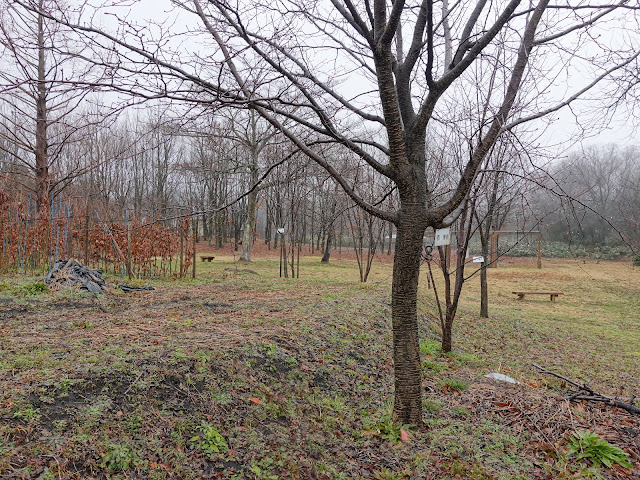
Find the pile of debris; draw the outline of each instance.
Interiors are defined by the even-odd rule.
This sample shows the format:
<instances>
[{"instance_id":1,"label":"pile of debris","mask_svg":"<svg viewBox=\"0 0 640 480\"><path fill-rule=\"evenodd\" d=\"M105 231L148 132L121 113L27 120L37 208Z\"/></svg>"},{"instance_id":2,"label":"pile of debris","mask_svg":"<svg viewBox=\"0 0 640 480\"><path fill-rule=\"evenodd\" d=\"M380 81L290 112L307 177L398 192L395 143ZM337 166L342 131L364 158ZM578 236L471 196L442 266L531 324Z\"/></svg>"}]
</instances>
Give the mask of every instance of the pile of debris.
<instances>
[{"instance_id":1,"label":"pile of debris","mask_svg":"<svg viewBox=\"0 0 640 480\"><path fill-rule=\"evenodd\" d=\"M54 288L57 286L64 287L72 287L78 285L82 288L94 293L104 293L106 284L102 277L102 271L91 269L80 263L71 257L69 260L60 260L56 261L51 271L44 280L44 282Z\"/></svg>"}]
</instances>

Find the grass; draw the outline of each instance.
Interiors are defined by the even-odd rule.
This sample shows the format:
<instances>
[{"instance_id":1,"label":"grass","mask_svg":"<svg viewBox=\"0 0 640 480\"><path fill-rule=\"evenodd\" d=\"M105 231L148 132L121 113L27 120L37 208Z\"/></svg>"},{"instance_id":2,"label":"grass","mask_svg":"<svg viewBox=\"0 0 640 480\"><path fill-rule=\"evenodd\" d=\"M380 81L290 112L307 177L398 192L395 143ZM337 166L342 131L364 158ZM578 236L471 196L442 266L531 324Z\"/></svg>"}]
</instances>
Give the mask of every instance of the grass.
<instances>
[{"instance_id":1,"label":"grass","mask_svg":"<svg viewBox=\"0 0 640 480\"><path fill-rule=\"evenodd\" d=\"M260 275L226 271L235 258L217 252L215 262L198 264L197 279L152 281L156 290L129 295L114 291L97 299L75 291L33 293L19 285L35 285L38 279L4 278L0 302L0 478L233 478L241 479L452 478L516 480L535 478L614 478L618 471L592 465L569 454L569 439L576 430L592 430L629 453L634 468L640 447L628 432L640 431L639 421L623 413L590 405L570 405L545 385L554 383L531 369L532 361L587 382L607 393L630 396L640 391L637 369L640 356L640 271L622 263L546 260L543 270L508 264L490 271L490 319L478 319L479 285L475 276L467 283L454 329L454 353L444 355L439 348L433 293L420 284L419 310L426 430L394 423L391 414L393 380L390 315L391 264L386 256L374 264L369 283L361 286L355 261L343 258L324 266L317 257L302 257L300 279L279 279L277 259L257 259L249 267ZM565 294L553 303L540 297L517 301L512 289L561 289ZM482 377L493 370L516 377L524 386L503 385Z\"/></svg>"},{"instance_id":2,"label":"grass","mask_svg":"<svg viewBox=\"0 0 640 480\"><path fill-rule=\"evenodd\" d=\"M495 332L488 341L498 341L502 349L513 359L511 368L516 371L525 369L532 362L554 363L549 366L562 368L567 373L583 380L600 383L611 391L625 385L633 392L638 390L638 378L634 373L640 357L640 330L639 326L640 298L640 270L634 269L627 263L546 260L543 270L513 267L492 270L490 284L490 320L480 320L473 318L477 284L472 282L462 301L463 316L458 324L459 332L468 331L476 345L483 340L477 337L479 330L472 327L482 321L482 328ZM510 291L517 289L561 290L565 293L553 305L543 296L516 301ZM462 339L458 333L458 342L468 343L468 338ZM612 378L610 372L618 372Z\"/></svg>"}]
</instances>

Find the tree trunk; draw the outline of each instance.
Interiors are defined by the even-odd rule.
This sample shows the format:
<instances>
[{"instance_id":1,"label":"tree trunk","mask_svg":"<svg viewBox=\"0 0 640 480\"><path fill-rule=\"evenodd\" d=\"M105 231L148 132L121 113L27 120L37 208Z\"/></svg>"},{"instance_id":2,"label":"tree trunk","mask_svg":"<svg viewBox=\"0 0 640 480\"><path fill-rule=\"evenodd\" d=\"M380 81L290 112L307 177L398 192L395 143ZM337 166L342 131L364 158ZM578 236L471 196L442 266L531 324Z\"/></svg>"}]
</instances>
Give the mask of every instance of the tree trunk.
<instances>
[{"instance_id":1,"label":"tree trunk","mask_svg":"<svg viewBox=\"0 0 640 480\"><path fill-rule=\"evenodd\" d=\"M321 262L322 263L329 263L330 259L331 250L333 235L333 230L331 226L330 226L328 230L327 237L326 245Z\"/></svg>"},{"instance_id":2,"label":"tree trunk","mask_svg":"<svg viewBox=\"0 0 640 480\"><path fill-rule=\"evenodd\" d=\"M311 225L310 238L311 240L310 245L311 251L311 255L314 255L315 251L315 246L313 241L315 230L315 193L312 198L311 209Z\"/></svg>"},{"instance_id":3,"label":"tree trunk","mask_svg":"<svg viewBox=\"0 0 640 480\"><path fill-rule=\"evenodd\" d=\"M485 261L481 264L480 279L481 294L480 297L481 302L480 309L480 318L488 318L488 282L487 273L488 247L485 237L482 242L482 254Z\"/></svg>"},{"instance_id":4,"label":"tree trunk","mask_svg":"<svg viewBox=\"0 0 640 480\"><path fill-rule=\"evenodd\" d=\"M271 216L269 212L269 208L266 208L265 210L266 214L265 221L264 239L264 243L268 246L268 250L271 250L271 232L272 228Z\"/></svg>"},{"instance_id":5,"label":"tree trunk","mask_svg":"<svg viewBox=\"0 0 640 480\"><path fill-rule=\"evenodd\" d=\"M437 247L441 257L441 265L444 265L443 271L445 283L446 314L442 326L442 350L447 353L452 351L452 330L465 278L466 253L468 246L468 242L471 237L471 229L473 224L471 212L475 210L475 201L470 202L468 198L464 203L463 209L459 217L457 224L458 231L457 238L456 258L454 274L455 280L453 292L451 288L451 249L450 245L443 247Z\"/></svg>"},{"instance_id":6,"label":"tree trunk","mask_svg":"<svg viewBox=\"0 0 640 480\"><path fill-rule=\"evenodd\" d=\"M47 119L47 89L45 73L45 59L44 28L42 15L38 15L38 76L36 106L36 134L35 157L35 186L37 201L37 205L40 210L45 210L49 202L51 186L51 180L49 171L48 158ZM42 8L42 1L40 1L40 8Z\"/></svg>"},{"instance_id":7,"label":"tree trunk","mask_svg":"<svg viewBox=\"0 0 640 480\"><path fill-rule=\"evenodd\" d=\"M239 246L241 242L241 238L242 228L238 226L238 217L236 214L232 220L232 230L234 245L234 250L236 253L239 249Z\"/></svg>"},{"instance_id":8,"label":"tree trunk","mask_svg":"<svg viewBox=\"0 0 640 480\"><path fill-rule=\"evenodd\" d=\"M203 237L203 240L208 241L210 240L209 221L209 216L205 214L201 217Z\"/></svg>"},{"instance_id":9,"label":"tree trunk","mask_svg":"<svg viewBox=\"0 0 640 480\"><path fill-rule=\"evenodd\" d=\"M452 334L453 318L455 315L455 311L452 318L452 312L450 312L448 308L445 319L445 328L443 329L441 347L443 352L448 353L452 351Z\"/></svg>"},{"instance_id":10,"label":"tree trunk","mask_svg":"<svg viewBox=\"0 0 640 480\"><path fill-rule=\"evenodd\" d=\"M380 236L376 237L373 232L374 222L374 218L370 216L368 220L368 242L367 257L364 274L363 282L367 282L371 269L373 260L374 260L378 242Z\"/></svg>"},{"instance_id":11,"label":"tree trunk","mask_svg":"<svg viewBox=\"0 0 640 480\"><path fill-rule=\"evenodd\" d=\"M226 238L226 225L225 218L222 214L218 213L216 216L216 244L218 249L222 249L224 242Z\"/></svg>"},{"instance_id":12,"label":"tree trunk","mask_svg":"<svg viewBox=\"0 0 640 480\"><path fill-rule=\"evenodd\" d=\"M422 426L421 369L419 347L417 312L417 294L423 238L425 227L419 223L419 219L425 217L417 212L406 211L402 213L398 224L396 242L396 253L394 257L392 291L393 350L395 377L394 410L393 415L395 421L405 424L412 424L418 427Z\"/></svg>"},{"instance_id":13,"label":"tree trunk","mask_svg":"<svg viewBox=\"0 0 640 480\"><path fill-rule=\"evenodd\" d=\"M284 277L289 279L288 274L288 268L287 251L286 234L282 234L280 239L282 252L282 263L284 271Z\"/></svg>"},{"instance_id":14,"label":"tree trunk","mask_svg":"<svg viewBox=\"0 0 640 480\"><path fill-rule=\"evenodd\" d=\"M243 230L242 252L240 257L240 261L247 262L251 262L251 248L253 243L254 229L256 218L257 191L253 190L247 197L247 213Z\"/></svg>"},{"instance_id":15,"label":"tree trunk","mask_svg":"<svg viewBox=\"0 0 640 480\"><path fill-rule=\"evenodd\" d=\"M380 244L381 251L384 255L385 250L386 238L386 230L387 222L382 222L381 231L381 237L380 235L381 241L381 246Z\"/></svg>"}]
</instances>

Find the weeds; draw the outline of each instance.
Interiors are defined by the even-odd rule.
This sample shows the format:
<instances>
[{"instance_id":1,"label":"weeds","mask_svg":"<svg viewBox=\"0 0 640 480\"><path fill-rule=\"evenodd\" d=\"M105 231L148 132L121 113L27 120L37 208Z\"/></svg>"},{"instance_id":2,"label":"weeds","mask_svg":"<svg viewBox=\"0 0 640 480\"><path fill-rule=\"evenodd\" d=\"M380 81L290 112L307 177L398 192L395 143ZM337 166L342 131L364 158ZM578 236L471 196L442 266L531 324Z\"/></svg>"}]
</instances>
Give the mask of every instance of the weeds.
<instances>
[{"instance_id":1,"label":"weeds","mask_svg":"<svg viewBox=\"0 0 640 480\"><path fill-rule=\"evenodd\" d=\"M410 477L406 472L395 472L383 467L380 471L375 474L374 478L377 480L404 480Z\"/></svg>"},{"instance_id":2,"label":"weeds","mask_svg":"<svg viewBox=\"0 0 640 480\"><path fill-rule=\"evenodd\" d=\"M226 453L229 449L228 445L225 439L218 431L216 427L205 421L204 421L197 428L201 433L192 437L190 441L193 447L199 449L210 458L215 459L222 453Z\"/></svg>"},{"instance_id":3,"label":"weeds","mask_svg":"<svg viewBox=\"0 0 640 480\"><path fill-rule=\"evenodd\" d=\"M440 379L437 383L440 388L444 390L451 390L459 392L468 391L470 384L467 380L456 378L445 378L444 379Z\"/></svg>"},{"instance_id":4,"label":"weeds","mask_svg":"<svg viewBox=\"0 0 640 480\"><path fill-rule=\"evenodd\" d=\"M48 286L42 282L34 282L17 286L10 290L13 295L22 296L37 296L41 294L47 293L49 290Z\"/></svg>"},{"instance_id":5,"label":"weeds","mask_svg":"<svg viewBox=\"0 0 640 480\"><path fill-rule=\"evenodd\" d=\"M37 478L37 480L56 480L56 476L54 472L47 467L44 470Z\"/></svg>"},{"instance_id":6,"label":"weeds","mask_svg":"<svg viewBox=\"0 0 640 480\"><path fill-rule=\"evenodd\" d=\"M431 340L421 340L420 343L420 351L422 355L430 355L432 356L441 353L441 346L439 342Z\"/></svg>"},{"instance_id":7,"label":"weeds","mask_svg":"<svg viewBox=\"0 0 640 480\"><path fill-rule=\"evenodd\" d=\"M432 413L436 413L441 410L442 406L442 402L441 401L436 399L432 400L431 399L427 399L423 401L423 409L427 412Z\"/></svg>"},{"instance_id":8,"label":"weeds","mask_svg":"<svg viewBox=\"0 0 640 480\"><path fill-rule=\"evenodd\" d=\"M422 371L424 375L428 377L441 372L445 370L446 366L439 362L435 361L426 360L422 362Z\"/></svg>"},{"instance_id":9,"label":"weeds","mask_svg":"<svg viewBox=\"0 0 640 480\"><path fill-rule=\"evenodd\" d=\"M248 470L253 474L253 478L257 480L278 480L280 477L269 472L274 463L273 459L267 458L259 462L252 462L252 463Z\"/></svg>"},{"instance_id":10,"label":"weeds","mask_svg":"<svg viewBox=\"0 0 640 480\"><path fill-rule=\"evenodd\" d=\"M376 435L383 439L395 444L402 442L402 430L407 431L414 426L412 425L404 425L394 422L391 413L391 409L387 407L388 408L383 409L383 416L376 421L370 421L365 423L366 430L364 435ZM388 410L385 413L384 410Z\"/></svg>"},{"instance_id":11,"label":"weeds","mask_svg":"<svg viewBox=\"0 0 640 480\"><path fill-rule=\"evenodd\" d=\"M29 423L37 421L40 417L40 412L38 408L35 408L32 404L28 403L18 408L14 411L13 416L15 418L21 419Z\"/></svg>"},{"instance_id":12,"label":"weeds","mask_svg":"<svg viewBox=\"0 0 640 480\"><path fill-rule=\"evenodd\" d=\"M614 464L618 464L626 468L633 468L626 453L619 448L609 443L590 430L581 432L577 432L569 438L567 454L571 456L575 454L576 460L588 459L596 466L603 465L610 469Z\"/></svg>"},{"instance_id":13,"label":"weeds","mask_svg":"<svg viewBox=\"0 0 640 480\"><path fill-rule=\"evenodd\" d=\"M102 457L102 461L100 465L102 468L106 468L111 473L124 471L129 469L136 459L135 453L131 447L123 442L119 444L109 444L106 452Z\"/></svg>"}]
</instances>

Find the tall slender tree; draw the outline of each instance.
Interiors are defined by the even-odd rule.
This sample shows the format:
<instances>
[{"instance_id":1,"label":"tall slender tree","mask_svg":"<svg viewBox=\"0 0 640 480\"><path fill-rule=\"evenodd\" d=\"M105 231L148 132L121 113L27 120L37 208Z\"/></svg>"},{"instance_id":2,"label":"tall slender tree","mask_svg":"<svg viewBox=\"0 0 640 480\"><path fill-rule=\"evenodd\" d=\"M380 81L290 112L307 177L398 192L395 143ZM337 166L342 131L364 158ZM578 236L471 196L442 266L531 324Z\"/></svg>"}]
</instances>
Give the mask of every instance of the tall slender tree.
<instances>
[{"instance_id":1,"label":"tall slender tree","mask_svg":"<svg viewBox=\"0 0 640 480\"><path fill-rule=\"evenodd\" d=\"M62 25L48 18L58 10L61 6L53 0L35 0L23 5L7 0L1 0L0 6L0 117L5 125L0 131L0 136L4 140L0 145L11 158L12 167L6 171L14 175L13 181L23 178L22 184L33 193L40 208L46 206L54 189L66 186L69 178L86 172L86 164L78 165L61 175L59 165L65 153L65 148L79 137L79 116L77 110L91 90L87 88L77 88L71 85L71 77L77 79L82 78L80 66L62 45L71 48L72 41ZM90 124L94 117L84 112L83 124Z\"/></svg>"}]
</instances>

